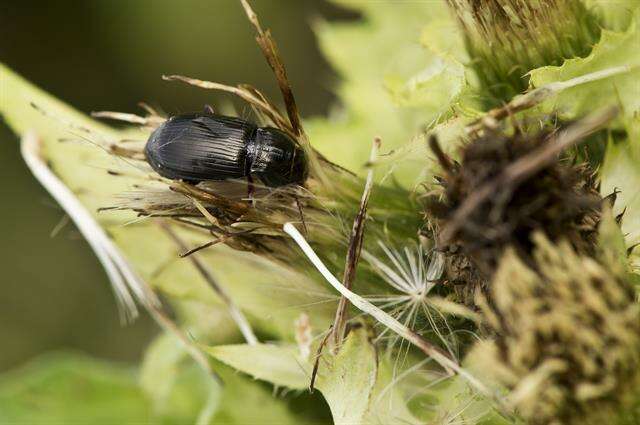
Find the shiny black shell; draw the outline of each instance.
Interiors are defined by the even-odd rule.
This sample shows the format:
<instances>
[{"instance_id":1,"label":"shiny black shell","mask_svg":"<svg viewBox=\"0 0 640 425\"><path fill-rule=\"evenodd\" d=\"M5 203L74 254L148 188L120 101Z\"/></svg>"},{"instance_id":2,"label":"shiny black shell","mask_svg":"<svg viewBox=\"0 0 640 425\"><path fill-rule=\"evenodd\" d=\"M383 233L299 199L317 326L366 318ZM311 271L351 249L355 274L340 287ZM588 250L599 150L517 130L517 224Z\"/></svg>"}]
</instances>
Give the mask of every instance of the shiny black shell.
<instances>
[{"instance_id":1,"label":"shiny black shell","mask_svg":"<svg viewBox=\"0 0 640 425\"><path fill-rule=\"evenodd\" d=\"M208 114L190 114L172 117L159 126L151 135L145 147L145 154L148 162L154 170L164 177L195 182L206 180L220 180L235 179L255 176L268 186L275 187L293 183L302 184L307 176L307 166L303 150L285 133L277 129L269 127L258 127L251 123L237 118Z\"/></svg>"}]
</instances>

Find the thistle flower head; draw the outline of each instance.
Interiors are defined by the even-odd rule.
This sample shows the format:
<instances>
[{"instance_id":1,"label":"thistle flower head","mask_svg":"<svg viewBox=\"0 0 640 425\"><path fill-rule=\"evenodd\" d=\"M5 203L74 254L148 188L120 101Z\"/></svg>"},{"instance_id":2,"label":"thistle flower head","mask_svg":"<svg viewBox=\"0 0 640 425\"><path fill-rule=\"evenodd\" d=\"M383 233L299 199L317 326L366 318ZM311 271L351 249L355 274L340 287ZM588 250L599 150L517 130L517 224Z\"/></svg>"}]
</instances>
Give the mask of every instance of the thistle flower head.
<instances>
[{"instance_id":1,"label":"thistle flower head","mask_svg":"<svg viewBox=\"0 0 640 425\"><path fill-rule=\"evenodd\" d=\"M586 56L599 37L599 26L580 0L448 0L455 11L464 33L467 49L481 84L492 98L490 103L498 103L524 91L528 84L525 74L531 70L542 66L559 65L567 58Z\"/></svg>"},{"instance_id":2,"label":"thistle flower head","mask_svg":"<svg viewBox=\"0 0 640 425\"><path fill-rule=\"evenodd\" d=\"M619 265L599 262L590 257L579 255L566 241L555 245L540 233L535 234L534 262L532 266L526 265L513 249L508 249L502 258L488 294L479 296L478 302L494 341L485 354L496 366L496 379L511 390L510 401L521 415L532 424L566 423L583 423L587 420L597 423L606 423L629 398L639 382L640 350L640 307L635 301L635 292L628 280L625 270Z\"/></svg>"}]
</instances>

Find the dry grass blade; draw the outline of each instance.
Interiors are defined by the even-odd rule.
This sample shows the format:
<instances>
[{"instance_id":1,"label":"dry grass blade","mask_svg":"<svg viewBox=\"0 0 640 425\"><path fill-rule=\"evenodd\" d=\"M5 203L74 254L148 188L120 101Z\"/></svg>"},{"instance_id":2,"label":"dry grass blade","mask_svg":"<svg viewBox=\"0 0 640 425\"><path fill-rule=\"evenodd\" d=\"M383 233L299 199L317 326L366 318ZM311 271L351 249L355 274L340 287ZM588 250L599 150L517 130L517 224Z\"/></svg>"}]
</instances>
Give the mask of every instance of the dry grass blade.
<instances>
[{"instance_id":1,"label":"dry grass blade","mask_svg":"<svg viewBox=\"0 0 640 425\"><path fill-rule=\"evenodd\" d=\"M227 92L237 96L256 108L267 116L278 128L292 132L291 126L274 107L263 95L257 96L254 89L248 91L247 88L230 86L223 84L177 75L163 75L162 78L167 81L180 81L190 85L209 90L217 90Z\"/></svg>"},{"instance_id":2,"label":"dry grass blade","mask_svg":"<svg viewBox=\"0 0 640 425\"><path fill-rule=\"evenodd\" d=\"M346 259L346 264L343 279L343 284L346 288L351 289L361 252L363 243L367 209L369 199L373 185L374 168L370 167L367 176L358 212L353 223ZM334 346L337 347L341 344L346 330L347 308L347 301L346 297L342 296L338 305L333 326ZM373 144L370 156L369 163L375 162L380 145L380 138L375 138Z\"/></svg>"},{"instance_id":3,"label":"dry grass blade","mask_svg":"<svg viewBox=\"0 0 640 425\"><path fill-rule=\"evenodd\" d=\"M259 342L253 331L249 322L240 309L235 303L223 287L222 288L196 255L190 255L188 258L196 269L214 291L220 298L228 309L230 315L237 325L248 344L254 345ZM186 244L168 224L162 222L160 226L176 244L183 251L187 249Z\"/></svg>"},{"instance_id":4,"label":"dry grass blade","mask_svg":"<svg viewBox=\"0 0 640 425\"><path fill-rule=\"evenodd\" d=\"M293 133L297 136L302 134L301 120L290 84L287 75L286 70L278 52L277 47L273 39L269 30L265 31L262 29L257 16L249 4L247 0L240 0L249 20L255 28L258 34L256 39L263 52L264 55L276 76L280 90L282 94Z\"/></svg>"},{"instance_id":5,"label":"dry grass blade","mask_svg":"<svg viewBox=\"0 0 640 425\"><path fill-rule=\"evenodd\" d=\"M146 118L133 114L119 112L107 111L95 111L91 112L91 116L95 118L99 118L108 119L142 125L147 125L148 122Z\"/></svg>"},{"instance_id":6,"label":"dry grass blade","mask_svg":"<svg viewBox=\"0 0 640 425\"><path fill-rule=\"evenodd\" d=\"M444 172L448 175L450 175L454 168L454 165L451 159L442 149L435 135L430 135L428 142L430 148L434 154Z\"/></svg>"},{"instance_id":7,"label":"dry grass blade","mask_svg":"<svg viewBox=\"0 0 640 425\"><path fill-rule=\"evenodd\" d=\"M442 230L439 236L439 243L443 246L450 242L467 218L499 187L515 187L528 177L554 160L558 154L580 141L586 136L614 118L617 113L617 108L611 107L590 115L559 132L553 139L514 162L503 170L498 176L487 182L470 195L455 212L451 220Z\"/></svg>"},{"instance_id":8,"label":"dry grass blade","mask_svg":"<svg viewBox=\"0 0 640 425\"><path fill-rule=\"evenodd\" d=\"M110 111L97 111L91 112L91 116L95 118L106 119L135 124L154 129L165 121L166 121L166 118L152 108L142 102L139 106L147 112L147 117L140 116L135 114Z\"/></svg>"}]
</instances>

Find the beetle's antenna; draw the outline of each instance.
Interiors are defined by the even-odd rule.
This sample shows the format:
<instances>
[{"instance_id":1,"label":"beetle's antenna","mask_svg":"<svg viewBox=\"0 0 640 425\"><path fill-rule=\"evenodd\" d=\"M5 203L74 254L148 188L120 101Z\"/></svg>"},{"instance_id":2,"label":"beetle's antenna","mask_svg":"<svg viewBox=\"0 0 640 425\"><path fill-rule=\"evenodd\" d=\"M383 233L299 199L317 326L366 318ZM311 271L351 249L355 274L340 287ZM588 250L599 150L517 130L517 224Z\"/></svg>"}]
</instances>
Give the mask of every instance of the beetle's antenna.
<instances>
[{"instance_id":1,"label":"beetle's antenna","mask_svg":"<svg viewBox=\"0 0 640 425\"><path fill-rule=\"evenodd\" d=\"M298 210L305 235L308 236L308 229L303 211L303 209L299 198L295 193L294 196L293 194L294 198L295 199Z\"/></svg>"}]
</instances>

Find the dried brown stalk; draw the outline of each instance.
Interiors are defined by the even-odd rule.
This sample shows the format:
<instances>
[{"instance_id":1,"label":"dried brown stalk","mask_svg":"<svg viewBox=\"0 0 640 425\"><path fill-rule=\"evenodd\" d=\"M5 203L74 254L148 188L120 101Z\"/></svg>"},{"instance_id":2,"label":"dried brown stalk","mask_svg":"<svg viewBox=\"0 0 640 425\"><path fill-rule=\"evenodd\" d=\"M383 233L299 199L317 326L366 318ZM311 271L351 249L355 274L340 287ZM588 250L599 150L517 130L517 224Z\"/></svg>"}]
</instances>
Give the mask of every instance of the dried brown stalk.
<instances>
[{"instance_id":1,"label":"dried brown stalk","mask_svg":"<svg viewBox=\"0 0 640 425\"><path fill-rule=\"evenodd\" d=\"M351 289L363 245L364 233L368 203L373 185L373 176L374 172L373 167L370 167L365 184L358 212L354 219L346 259L346 264L343 276L343 284L346 288ZM338 347L341 343L345 335L347 314L347 301L346 297L342 296L339 301L334 321L333 332L334 347ZM376 159L380 144L380 138L375 138L372 146L369 163L373 163Z\"/></svg>"},{"instance_id":2,"label":"dried brown stalk","mask_svg":"<svg viewBox=\"0 0 640 425\"><path fill-rule=\"evenodd\" d=\"M264 31L261 26L257 16L249 4L247 0L240 0L249 20L257 31L256 40L275 75L285 104L291 127L294 135L299 136L303 133L300 117L296 103L287 75L285 67L279 55L278 50L269 30Z\"/></svg>"},{"instance_id":3,"label":"dried brown stalk","mask_svg":"<svg viewBox=\"0 0 640 425\"><path fill-rule=\"evenodd\" d=\"M322 354L322 352L328 341L330 337L334 334L333 330L333 326L331 326L323 338L318 347L315 354L315 358L309 386L309 391L313 392L315 388L315 383L317 376L319 368L319 364Z\"/></svg>"}]
</instances>

